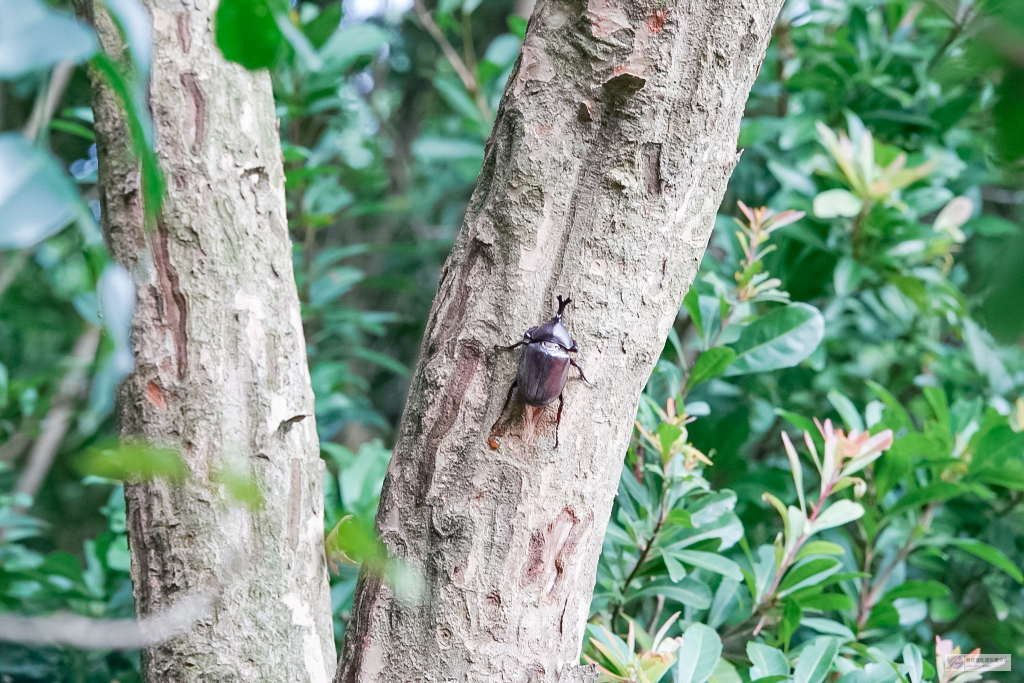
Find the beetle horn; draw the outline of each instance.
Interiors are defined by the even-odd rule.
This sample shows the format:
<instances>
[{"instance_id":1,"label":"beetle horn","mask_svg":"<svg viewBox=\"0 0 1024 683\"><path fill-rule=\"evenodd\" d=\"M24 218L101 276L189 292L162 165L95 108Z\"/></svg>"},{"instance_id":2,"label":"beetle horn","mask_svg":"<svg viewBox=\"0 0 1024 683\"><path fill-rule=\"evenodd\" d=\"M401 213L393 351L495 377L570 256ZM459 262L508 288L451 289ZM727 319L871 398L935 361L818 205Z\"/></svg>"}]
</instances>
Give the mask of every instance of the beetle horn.
<instances>
[{"instance_id":1,"label":"beetle horn","mask_svg":"<svg viewBox=\"0 0 1024 683\"><path fill-rule=\"evenodd\" d=\"M557 295L557 299L559 303L558 310L556 316L557 318L561 318L564 310L571 302L571 298L566 298L563 300L561 296Z\"/></svg>"}]
</instances>

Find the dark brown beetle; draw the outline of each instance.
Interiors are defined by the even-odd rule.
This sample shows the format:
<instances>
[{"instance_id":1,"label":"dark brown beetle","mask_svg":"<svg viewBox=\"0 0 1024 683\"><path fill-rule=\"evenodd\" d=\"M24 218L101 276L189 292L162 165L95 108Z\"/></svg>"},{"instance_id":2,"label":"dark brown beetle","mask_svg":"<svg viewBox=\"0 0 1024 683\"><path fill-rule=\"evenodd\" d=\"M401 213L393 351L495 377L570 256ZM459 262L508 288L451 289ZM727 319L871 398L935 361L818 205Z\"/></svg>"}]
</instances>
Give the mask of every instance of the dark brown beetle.
<instances>
[{"instance_id":1,"label":"dark brown beetle","mask_svg":"<svg viewBox=\"0 0 1024 683\"><path fill-rule=\"evenodd\" d=\"M564 404L563 391L567 382L569 367L573 366L578 370L583 381L592 386L597 386L587 380L582 369L569 354L579 350L562 321L562 314L572 299L558 296L559 307L555 316L545 324L529 328L525 333L522 341L505 348L509 350L522 346L527 347L521 352L516 376L497 420L491 430L490 446L497 447L494 431L508 407L517 386L527 406L542 408L549 405L557 399L559 404L556 420L555 448L558 448L558 429Z\"/></svg>"}]
</instances>

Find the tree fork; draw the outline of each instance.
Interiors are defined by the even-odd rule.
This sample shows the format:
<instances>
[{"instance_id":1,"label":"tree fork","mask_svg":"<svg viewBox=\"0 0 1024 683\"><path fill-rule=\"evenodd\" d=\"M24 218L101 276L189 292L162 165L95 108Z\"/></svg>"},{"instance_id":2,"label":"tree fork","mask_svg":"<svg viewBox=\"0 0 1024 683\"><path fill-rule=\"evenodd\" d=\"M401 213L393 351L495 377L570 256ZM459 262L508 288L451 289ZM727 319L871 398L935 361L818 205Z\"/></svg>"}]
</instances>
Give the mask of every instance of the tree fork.
<instances>
[{"instance_id":1,"label":"tree fork","mask_svg":"<svg viewBox=\"0 0 1024 683\"><path fill-rule=\"evenodd\" d=\"M422 576L422 595L399 595L380 577L364 572L357 591L337 683L429 680L563 682L591 679L591 671L576 666L602 542L641 393L706 248L718 207L737 159L736 142L744 106L761 63L782 0L575 0L538 0L519 61L507 85L487 147L482 171L433 304L377 516L377 528L390 552ZM498 348L516 342L525 329L551 318L556 294L573 296L566 324L578 342L580 362L599 389L568 381L560 449L553 449L554 415L547 416L528 439L514 421L493 451L486 440L515 373L516 355Z\"/></svg>"},{"instance_id":2,"label":"tree fork","mask_svg":"<svg viewBox=\"0 0 1024 683\"><path fill-rule=\"evenodd\" d=\"M285 210L284 177L270 78L225 61L213 42L214 1L144 0L153 28L153 63L147 100L153 119L157 153L168 187L154 228L146 229L140 177L120 102L94 73L93 93L103 223L111 254L133 274L138 293L132 336L137 365L118 393L121 435L178 449L190 469L189 479L180 487L157 481L127 485L128 527L136 608L141 617L164 611L185 594L213 593L215 606L191 630L143 652L143 672L148 681L330 681L336 664L323 539L322 474L308 369ZM101 2L77 0L79 13L95 27L105 53L119 61L126 49ZM251 475L262 495L262 505L251 511L232 498L220 482Z\"/></svg>"}]
</instances>

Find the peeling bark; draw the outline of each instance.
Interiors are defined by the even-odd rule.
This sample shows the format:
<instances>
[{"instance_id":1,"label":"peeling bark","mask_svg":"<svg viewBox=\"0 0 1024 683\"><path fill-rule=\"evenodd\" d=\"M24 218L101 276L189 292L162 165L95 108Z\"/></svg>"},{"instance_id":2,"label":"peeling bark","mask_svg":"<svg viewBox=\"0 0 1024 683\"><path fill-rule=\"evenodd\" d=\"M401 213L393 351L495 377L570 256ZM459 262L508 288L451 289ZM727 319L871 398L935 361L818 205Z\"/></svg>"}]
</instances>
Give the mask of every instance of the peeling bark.
<instances>
[{"instance_id":1,"label":"peeling bark","mask_svg":"<svg viewBox=\"0 0 1024 683\"><path fill-rule=\"evenodd\" d=\"M213 43L212 24L216 3L203 0L145 0L153 25L154 59L148 99L156 134L156 149L168 186L162 210L153 229L144 228L140 175L119 103L98 78L93 89L104 227L111 252L132 274L139 292L132 332L137 367L119 390L121 435L179 449L192 474L183 487L156 482L127 485L128 527L136 605L140 617L164 611L185 595L216 594L213 610L186 632L144 651L143 674L150 681L330 681L335 669L335 652L323 541L322 472L300 313L286 225L283 167L269 76L226 63ZM100 3L78 0L80 13L94 23L106 54L120 60L125 48ZM252 511L232 499L221 483L225 476L253 476L263 497L262 507Z\"/></svg>"},{"instance_id":2,"label":"peeling bark","mask_svg":"<svg viewBox=\"0 0 1024 683\"><path fill-rule=\"evenodd\" d=\"M726 184L738 158L736 146L740 120L782 0L538 0L518 65L508 83L486 151L482 172L434 302L377 517L377 527L390 552L421 574L425 590L418 600L399 594L381 578L364 573L356 597L337 683L431 680L560 682L593 680L593 671L577 666L602 541L641 393L705 249ZM571 378L566 389L560 449L554 449L554 408L543 413L532 437L513 419L495 451L485 442L515 374L516 354L500 349L552 315L556 293L573 297L566 322L580 349L579 360L598 390Z\"/></svg>"}]
</instances>

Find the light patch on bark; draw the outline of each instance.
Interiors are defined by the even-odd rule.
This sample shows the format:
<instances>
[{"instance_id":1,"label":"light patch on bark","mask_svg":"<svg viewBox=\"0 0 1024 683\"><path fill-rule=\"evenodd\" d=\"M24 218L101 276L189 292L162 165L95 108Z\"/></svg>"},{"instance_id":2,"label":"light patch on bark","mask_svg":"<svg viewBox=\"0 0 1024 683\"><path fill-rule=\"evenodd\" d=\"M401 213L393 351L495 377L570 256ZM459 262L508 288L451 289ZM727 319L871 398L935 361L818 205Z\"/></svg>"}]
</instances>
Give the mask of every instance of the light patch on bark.
<instances>
[{"instance_id":1,"label":"light patch on bark","mask_svg":"<svg viewBox=\"0 0 1024 683\"><path fill-rule=\"evenodd\" d=\"M543 40L536 40L532 44L527 43L522 46L521 55L521 65L515 87L515 94L519 96L527 82L531 81L548 82L555 76L553 64L545 51L545 44Z\"/></svg>"},{"instance_id":2,"label":"light patch on bark","mask_svg":"<svg viewBox=\"0 0 1024 683\"><path fill-rule=\"evenodd\" d=\"M545 193L544 204L541 221L537 229L537 234L535 246L530 248L521 245L520 250L519 269L531 271L536 270L543 255L552 226L551 212L552 204L549 193Z\"/></svg>"},{"instance_id":3,"label":"light patch on bark","mask_svg":"<svg viewBox=\"0 0 1024 683\"><path fill-rule=\"evenodd\" d=\"M591 23L593 36L600 39L610 36L617 31L631 27L629 18L624 8L613 0L589 0L587 8L587 16Z\"/></svg>"}]
</instances>

